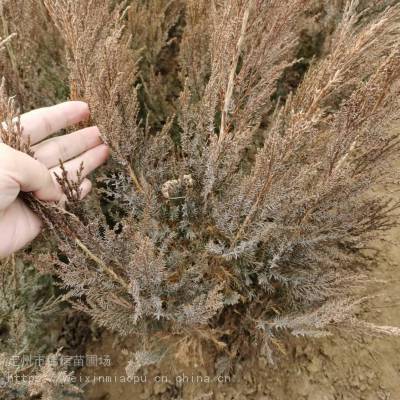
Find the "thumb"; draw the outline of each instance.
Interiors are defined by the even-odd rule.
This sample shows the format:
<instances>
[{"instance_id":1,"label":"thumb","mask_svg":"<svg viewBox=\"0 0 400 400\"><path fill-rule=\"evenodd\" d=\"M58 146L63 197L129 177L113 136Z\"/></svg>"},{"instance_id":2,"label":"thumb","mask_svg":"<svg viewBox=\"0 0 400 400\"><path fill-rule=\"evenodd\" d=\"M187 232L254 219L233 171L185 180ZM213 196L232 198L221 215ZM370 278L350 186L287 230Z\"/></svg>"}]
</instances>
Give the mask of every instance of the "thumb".
<instances>
[{"instance_id":1,"label":"thumb","mask_svg":"<svg viewBox=\"0 0 400 400\"><path fill-rule=\"evenodd\" d=\"M29 192L33 192L38 199L45 201L56 201L60 199L61 194L46 167L38 161L24 153L16 150L0 142L0 209L4 209L10 205L17 197L20 191Z\"/></svg>"}]
</instances>

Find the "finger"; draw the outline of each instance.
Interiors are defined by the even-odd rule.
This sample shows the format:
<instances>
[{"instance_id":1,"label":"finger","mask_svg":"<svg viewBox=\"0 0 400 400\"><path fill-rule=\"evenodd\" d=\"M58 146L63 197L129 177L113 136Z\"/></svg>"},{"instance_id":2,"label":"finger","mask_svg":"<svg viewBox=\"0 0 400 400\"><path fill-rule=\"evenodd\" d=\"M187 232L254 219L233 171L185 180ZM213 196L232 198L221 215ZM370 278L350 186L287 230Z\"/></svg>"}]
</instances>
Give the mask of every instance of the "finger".
<instances>
[{"instance_id":1,"label":"finger","mask_svg":"<svg viewBox=\"0 0 400 400\"><path fill-rule=\"evenodd\" d=\"M90 180L88 179L84 179L80 186L81 193L80 194L80 199L82 199L86 197L90 192L92 188L92 184ZM61 198L58 205L64 208L66 203L67 203L67 198L65 194L62 194Z\"/></svg>"},{"instance_id":2,"label":"finger","mask_svg":"<svg viewBox=\"0 0 400 400\"><path fill-rule=\"evenodd\" d=\"M67 161L102 143L99 131L97 127L91 127L66 135L60 136L46 140L32 147L35 154L35 157L47 167L50 168L57 166L60 160Z\"/></svg>"},{"instance_id":3,"label":"finger","mask_svg":"<svg viewBox=\"0 0 400 400\"><path fill-rule=\"evenodd\" d=\"M0 142L0 208L6 207L14 201L18 195L19 191L30 192L34 192L39 199L46 201L54 201L59 199L59 191L53 180L51 175L46 167L38 161L24 153L16 150Z\"/></svg>"},{"instance_id":4,"label":"finger","mask_svg":"<svg viewBox=\"0 0 400 400\"><path fill-rule=\"evenodd\" d=\"M89 109L86 103L78 101L69 101L54 106L37 109L21 115L21 125L23 128L23 137L30 137L31 144L35 144L54 133L84 120L89 117Z\"/></svg>"},{"instance_id":5,"label":"finger","mask_svg":"<svg viewBox=\"0 0 400 400\"><path fill-rule=\"evenodd\" d=\"M42 223L39 217L25 205L23 201L17 198L2 214L2 218L0 220L0 230L1 234L0 249L0 258L5 257L22 248L33 240L40 232L42 227Z\"/></svg>"},{"instance_id":6,"label":"finger","mask_svg":"<svg viewBox=\"0 0 400 400\"><path fill-rule=\"evenodd\" d=\"M72 180L72 181L76 181L77 177L77 173L80 169L81 164L83 163L82 177L86 177L90 173L104 163L107 159L109 155L109 149L107 145L102 144L91 149L87 151L81 155L72 160L68 161L64 164L64 168L68 174L68 178ZM56 174L61 177L62 173L62 170L59 166L54 168L50 169L53 175Z\"/></svg>"},{"instance_id":7,"label":"finger","mask_svg":"<svg viewBox=\"0 0 400 400\"><path fill-rule=\"evenodd\" d=\"M92 188L92 182L88 179L84 179L80 187L81 190L81 194L80 198L82 199L86 197L90 192Z\"/></svg>"}]
</instances>

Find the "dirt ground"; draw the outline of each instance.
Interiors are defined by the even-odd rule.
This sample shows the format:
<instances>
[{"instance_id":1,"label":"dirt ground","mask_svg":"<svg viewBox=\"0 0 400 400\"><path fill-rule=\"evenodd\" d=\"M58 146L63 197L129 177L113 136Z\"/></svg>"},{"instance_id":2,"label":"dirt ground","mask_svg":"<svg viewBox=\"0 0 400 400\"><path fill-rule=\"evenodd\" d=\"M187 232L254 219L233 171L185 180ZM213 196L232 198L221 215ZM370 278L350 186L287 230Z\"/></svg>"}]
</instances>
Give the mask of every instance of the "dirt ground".
<instances>
[{"instance_id":1,"label":"dirt ground","mask_svg":"<svg viewBox=\"0 0 400 400\"><path fill-rule=\"evenodd\" d=\"M199 368L189 368L179 365L161 365L157 367L150 367L145 371L140 371L133 382L125 382L125 367L129 359L128 349L135 346L127 341L121 342L109 334L103 334L99 340L90 344L86 354L109 355L112 366L86 369L81 373L92 381L86 385L86 397L90 400L125 400L148 399L171 400L175 399L202 400L210 399L221 400L340 400L400 400L400 338L367 338L335 337L321 340L297 339L289 346L287 356L279 362L276 368L269 366L264 358L240 360L238 368L232 377L215 377L207 375L207 370ZM385 325L400 326L399 280L400 276L400 227L392 231L389 236L390 242L385 244L383 253L384 259L371 276L377 280L370 292L377 296L369 307L367 312L362 312L360 317L369 321ZM164 381L155 384L155 379Z\"/></svg>"}]
</instances>

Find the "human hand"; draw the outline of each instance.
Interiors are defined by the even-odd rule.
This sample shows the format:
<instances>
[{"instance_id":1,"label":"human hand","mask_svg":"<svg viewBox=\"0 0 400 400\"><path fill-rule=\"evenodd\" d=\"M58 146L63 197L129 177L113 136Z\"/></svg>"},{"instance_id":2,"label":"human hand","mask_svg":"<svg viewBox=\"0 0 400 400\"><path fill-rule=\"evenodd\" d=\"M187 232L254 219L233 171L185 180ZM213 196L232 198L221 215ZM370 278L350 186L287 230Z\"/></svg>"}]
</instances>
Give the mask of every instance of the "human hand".
<instances>
[{"instance_id":1,"label":"human hand","mask_svg":"<svg viewBox=\"0 0 400 400\"><path fill-rule=\"evenodd\" d=\"M69 172L67 177L73 181L77 178L77 173L83 161L82 177L86 176L106 161L109 152L107 146L103 144L97 127L89 127L70 134L59 136L45 140L49 136L58 131L87 119L89 115L89 109L86 103L76 101L72 101L50 107L38 109L21 115L21 125L23 129L23 136L30 139L35 159L0 142L0 257L5 257L20 249L30 242L40 233L42 225L40 218L26 206L22 200L18 198L20 191L31 192L39 199L43 201L60 201L64 195L55 178L55 174L61 175L59 160L63 161L65 170ZM83 198L91 191L91 183L86 177L81 184L81 194Z\"/></svg>"}]
</instances>

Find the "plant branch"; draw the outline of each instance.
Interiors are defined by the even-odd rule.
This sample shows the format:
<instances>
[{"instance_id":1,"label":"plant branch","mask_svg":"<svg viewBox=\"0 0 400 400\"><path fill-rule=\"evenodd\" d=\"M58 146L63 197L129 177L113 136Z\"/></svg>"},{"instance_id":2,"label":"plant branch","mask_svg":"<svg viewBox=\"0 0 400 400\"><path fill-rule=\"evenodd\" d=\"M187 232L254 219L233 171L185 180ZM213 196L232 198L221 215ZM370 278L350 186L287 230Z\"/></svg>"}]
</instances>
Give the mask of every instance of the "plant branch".
<instances>
[{"instance_id":1,"label":"plant branch","mask_svg":"<svg viewBox=\"0 0 400 400\"><path fill-rule=\"evenodd\" d=\"M252 5L252 1L250 1L243 15L241 30L239 38L237 45L237 49L230 73L227 88L225 95L224 102L221 119L220 132L218 140L218 145L221 145L225 138L227 133L225 127L228 114L233 94L235 83L235 78L238 65L241 53L243 48L245 36L247 28L250 11Z\"/></svg>"},{"instance_id":2,"label":"plant branch","mask_svg":"<svg viewBox=\"0 0 400 400\"><path fill-rule=\"evenodd\" d=\"M104 272L108 274L113 280L117 282L122 286L128 291L129 291L129 285L119 276L110 268L99 258L95 255L77 238L76 237L75 241L78 246L82 251L98 265L100 266L103 271Z\"/></svg>"}]
</instances>

